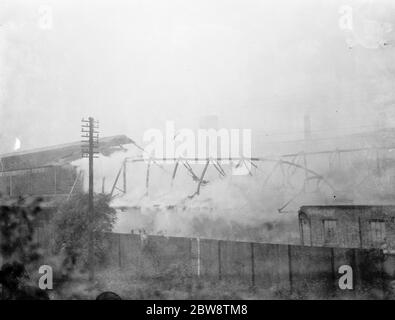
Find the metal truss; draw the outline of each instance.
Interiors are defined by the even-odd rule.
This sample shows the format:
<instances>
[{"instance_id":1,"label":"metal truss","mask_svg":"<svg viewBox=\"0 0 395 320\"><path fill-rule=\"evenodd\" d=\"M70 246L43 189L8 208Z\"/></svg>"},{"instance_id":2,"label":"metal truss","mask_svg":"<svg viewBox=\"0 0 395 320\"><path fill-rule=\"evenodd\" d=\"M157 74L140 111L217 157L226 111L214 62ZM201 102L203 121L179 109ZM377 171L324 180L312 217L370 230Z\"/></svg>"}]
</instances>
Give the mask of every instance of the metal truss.
<instances>
[{"instance_id":1,"label":"metal truss","mask_svg":"<svg viewBox=\"0 0 395 320\"><path fill-rule=\"evenodd\" d=\"M274 166L263 181L263 184L266 185L275 171L279 168L283 176L283 184L294 188L290 181L293 175L299 170L305 171L305 179L302 190L298 191L297 195L280 208L278 212L282 212L286 206L296 198L296 196L303 192L306 186L309 181L316 181L317 189L321 183L326 184L331 190L335 190L331 183L325 179L322 175L306 167L306 163L305 154L293 155L292 160L262 157L242 158L235 157L225 158L151 158L145 159L140 157L134 158L125 158L118 172L111 191L111 197L116 197L126 193L126 172L128 163L147 163L145 186L145 196L147 196L149 191L150 171L153 164L165 163L174 164L174 168L170 176L170 186L172 186L181 166L184 167L187 173L196 184L195 192L187 197L191 199L200 194L201 188L210 182L206 179L206 174L209 167L213 168L218 172L219 178L223 178L227 176L226 172L223 168L223 163L236 163L236 167L243 165L250 164L252 168L259 169L263 163L274 163ZM191 164L203 164L204 166L200 174L194 171ZM304 164L300 164L298 157L304 158ZM254 175L253 170L249 170L249 176ZM121 193L115 194L113 191L118 190ZM122 173L123 179L121 182L120 179ZM117 186L122 183L123 187Z\"/></svg>"}]
</instances>

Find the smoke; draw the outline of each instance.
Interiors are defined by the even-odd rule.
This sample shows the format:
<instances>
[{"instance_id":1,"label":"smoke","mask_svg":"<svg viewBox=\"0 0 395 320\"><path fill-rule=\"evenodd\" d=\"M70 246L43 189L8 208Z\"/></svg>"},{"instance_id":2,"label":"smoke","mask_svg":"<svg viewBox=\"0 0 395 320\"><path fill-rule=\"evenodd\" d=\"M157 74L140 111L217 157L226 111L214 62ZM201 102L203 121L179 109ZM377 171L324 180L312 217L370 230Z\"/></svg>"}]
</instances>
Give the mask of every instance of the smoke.
<instances>
[{"instance_id":1,"label":"smoke","mask_svg":"<svg viewBox=\"0 0 395 320\"><path fill-rule=\"evenodd\" d=\"M117 152L108 157L102 156L94 161L95 183L95 192L108 192L114 189L114 198L111 205L117 209L117 221L113 231L125 233L134 232L179 236L189 236L279 242L295 241L297 237L297 212L302 205L369 204L383 204L393 202L392 190L394 181L391 177L395 175L395 167L391 148L378 153L368 147L384 145L383 135L372 132L367 137L353 136L344 137L343 143L352 144L357 147L361 142L369 149L354 152L340 153L334 149L333 153L308 156L305 163L302 155L293 159L268 158L272 160L256 162L256 167L252 167L252 175L232 176L232 166L222 165L226 175L221 175L213 165L209 166L200 189L200 193L196 194L198 182L193 179L189 170L180 164L173 180L174 164L163 164L127 161L126 174L122 172L125 158L134 159L141 158L140 151L133 145L125 145L125 151ZM87 176L88 159L82 159L73 163ZM195 175L199 177L205 165L191 163L191 168ZM331 142L343 146L337 138ZM126 180L126 193L123 192L125 176ZM87 179L83 180L87 191ZM270 154L275 150L265 149ZM317 151L321 147L315 146Z\"/></svg>"},{"instance_id":2,"label":"smoke","mask_svg":"<svg viewBox=\"0 0 395 320\"><path fill-rule=\"evenodd\" d=\"M291 231L295 231L295 209L292 215L281 214L278 210L287 201L300 191L301 185L284 187L280 182L281 171L277 171L272 163L255 170L251 176L231 176L232 166L222 166L227 175L223 177L211 164L208 169L204 178L207 183L203 183L199 194L196 194L198 184L191 176L190 172L180 164L174 180L172 180L174 164L151 164L149 171L149 181L147 189L147 172L148 164L144 162L127 162L126 171L126 193L122 192L124 185L124 173L118 174L123 167L124 158L135 158L139 153L133 145L127 145L124 151L115 153L108 157L100 156L94 163L94 184L96 192L110 192L114 189L113 207L118 208L117 215L117 222L113 231L122 232L145 232L156 234L179 236L204 236L213 238L246 239L253 237L259 241L265 238L264 229L273 230L273 224L290 225ZM71 163L84 172L84 176L88 177L88 162L86 158ZM204 165L191 164L192 169L196 176L200 176ZM304 200L312 202L314 198L318 202L323 199L317 199L317 195L304 195ZM275 234L278 229L271 232L275 235L270 236L270 240L283 238L284 234ZM268 182L263 183L272 169L275 173ZM85 190L87 190L87 179L85 179ZM118 175L118 183L114 183ZM301 178L303 173L298 173Z\"/></svg>"},{"instance_id":3,"label":"smoke","mask_svg":"<svg viewBox=\"0 0 395 320\"><path fill-rule=\"evenodd\" d=\"M305 1L269 1L205 0L194 6L177 1L163 2L115 1L101 0L94 3L60 0L45 2L52 13L50 29L42 29L40 23L42 2L36 1L3 1L0 19L0 61L2 70L0 82L2 125L1 133L3 151L11 151L16 135L21 139L23 149L79 140L79 119L91 115L100 120L106 136L120 133L135 136L148 128L161 126L166 120L173 119L182 126L193 127L203 114L218 114L221 124L226 127L285 132L290 137L294 131L303 131L303 115L308 111L314 120L312 130L329 130L333 132L339 128L372 125L376 121L378 108L394 101L394 58L392 41L395 28L388 33L389 43L385 48L367 49L360 45L349 48L346 40L351 36L339 27L339 9L343 4L351 5L358 17L384 24L394 24L394 7L391 1L376 1L368 5L363 1ZM356 21L356 32L363 30Z\"/></svg>"}]
</instances>

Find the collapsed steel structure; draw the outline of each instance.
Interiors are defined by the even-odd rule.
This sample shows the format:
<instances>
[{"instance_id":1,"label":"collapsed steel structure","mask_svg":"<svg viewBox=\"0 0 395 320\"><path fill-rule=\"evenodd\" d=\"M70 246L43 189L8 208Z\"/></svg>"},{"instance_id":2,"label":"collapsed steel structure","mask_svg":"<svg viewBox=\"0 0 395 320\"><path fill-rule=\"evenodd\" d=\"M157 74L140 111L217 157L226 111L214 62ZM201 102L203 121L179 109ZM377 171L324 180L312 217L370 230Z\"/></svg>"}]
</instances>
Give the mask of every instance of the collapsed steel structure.
<instances>
[{"instance_id":1,"label":"collapsed steel structure","mask_svg":"<svg viewBox=\"0 0 395 320\"><path fill-rule=\"evenodd\" d=\"M315 184L315 189L319 190L321 185L325 184L332 192L336 193L336 188L324 175L308 167L308 156L323 155L328 156L330 168L336 161L340 162L341 154L346 153L354 153L367 151L375 153L379 163L379 150L391 151L394 147L365 147L363 148L354 148L309 152L303 152L282 155L277 157L258 157L244 158L238 157L220 158L188 158L184 157L172 158L135 157L135 158L126 157L123 161L113 184L111 191L111 197L116 197L121 196L127 192L127 180L126 176L128 164L139 163L147 163L145 178L145 195L149 195L150 173L152 165L156 165L169 174L171 187L182 166L196 184L196 190L187 198L192 198L199 195L201 188L209 183L206 177L207 170L211 165L218 173L220 179L227 175L223 167L223 162L228 162L236 163L236 167L249 164L251 168L259 169L265 163L270 163L274 165L263 180L263 185L267 184L277 169L282 175L282 184L295 188L290 181L298 170L304 171L304 180L300 189L287 201L277 211L282 213L288 205L300 195L305 192L307 184L314 180ZM191 164L204 164L203 170L199 173L192 168ZM175 165L171 173L163 167L162 163ZM253 170L249 170L248 175L253 176ZM122 187L118 186L122 182Z\"/></svg>"}]
</instances>

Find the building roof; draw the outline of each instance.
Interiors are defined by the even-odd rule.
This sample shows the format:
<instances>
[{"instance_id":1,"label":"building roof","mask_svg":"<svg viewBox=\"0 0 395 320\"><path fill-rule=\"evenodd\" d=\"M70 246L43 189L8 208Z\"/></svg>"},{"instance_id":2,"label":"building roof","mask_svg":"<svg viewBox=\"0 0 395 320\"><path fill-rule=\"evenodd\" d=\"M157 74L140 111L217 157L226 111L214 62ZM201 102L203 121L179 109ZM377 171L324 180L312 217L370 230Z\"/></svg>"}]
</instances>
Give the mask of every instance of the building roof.
<instances>
[{"instance_id":1,"label":"building roof","mask_svg":"<svg viewBox=\"0 0 395 320\"><path fill-rule=\"evenodd\" d=\"M81 142L75 142L71 143L63 144L53 146L17 152L0 155L0 171L9 171L34 168L53 165L64 165L81 158ZM100 138L98 151L104 155L108 155L117 150L119 150L122 145L128 144L134 141L124 135L115 136Z\"/></svg>"},{"instance_id":2,"label":"building roof","mask_svg":"<svg viewBox=\"0 0 395 320\"><path fill-rule=\"evenodd\" d=\"M344 204L341 204L337 205L305 205L300 208L300 210L313 209L322 209L326 208L331 209L355 209L376 208L391 208L395 209L395 204L387 205L366 205L362 204L356 205L352 204L350 205Z\"/></svg>"},{"instance_id":3,"label":"building roof","mask_svg":"<svg viewBox=\"0 0 395 320\"><path fill-rule=\"evenodd\" d=\"M373 216L377 215L378 219L381 216L395 216L395 205L310 205L312 206L306 205L308 206L302 206L299 211L299 216L304 215L308 217L315 216L327 216L342 214L350 214L350 211L353 211L359 215Z\"/></svg>"}]
</instances>

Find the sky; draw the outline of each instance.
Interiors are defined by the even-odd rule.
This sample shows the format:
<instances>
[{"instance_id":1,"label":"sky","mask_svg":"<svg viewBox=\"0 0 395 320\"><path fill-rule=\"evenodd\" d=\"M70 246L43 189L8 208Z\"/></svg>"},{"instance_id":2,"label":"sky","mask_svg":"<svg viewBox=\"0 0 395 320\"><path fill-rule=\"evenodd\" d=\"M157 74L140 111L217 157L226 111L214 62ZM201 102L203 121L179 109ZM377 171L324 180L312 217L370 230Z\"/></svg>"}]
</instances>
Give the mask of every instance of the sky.
<instances>
[{"instance_id":1,"label":"sky","mask_svg":"<svg viewBox=\"0 0 395 320\"><path fill-rule=\"evenodd\" d=\"M18 138L22 150L80 140L80 122L83 117L93 116L100 121L101 136L124 134L140 142L144 131L151 128L164 128L166 121L175 121L177 127L197 128L200 117L217 114L220 127L252 129L255 137L282 134L285 139L293 139L302 134L304 114L309 113L312 123L312 130L340 134L349 128L364 130L375 127L381 116L390 127L392 110L395 105L395 6L391 1L289 0L143 0L95 0L18 1L0 0L0 153L11 152ZM352 31L340 24L344 6L352 9Z\"/></svg>"}]
</instances>

